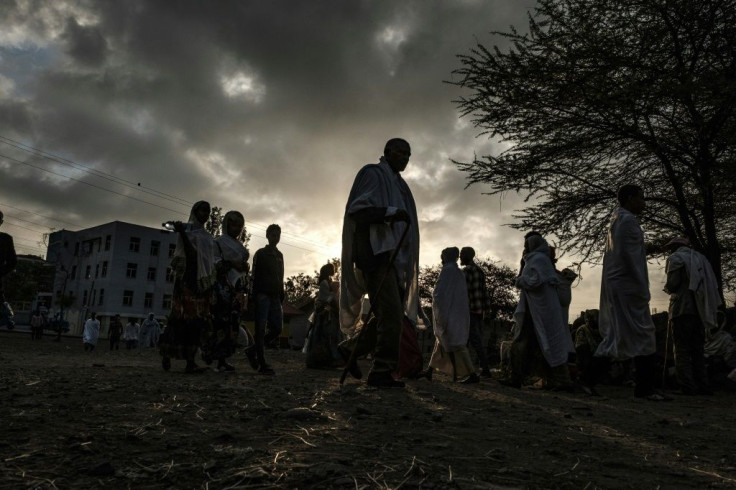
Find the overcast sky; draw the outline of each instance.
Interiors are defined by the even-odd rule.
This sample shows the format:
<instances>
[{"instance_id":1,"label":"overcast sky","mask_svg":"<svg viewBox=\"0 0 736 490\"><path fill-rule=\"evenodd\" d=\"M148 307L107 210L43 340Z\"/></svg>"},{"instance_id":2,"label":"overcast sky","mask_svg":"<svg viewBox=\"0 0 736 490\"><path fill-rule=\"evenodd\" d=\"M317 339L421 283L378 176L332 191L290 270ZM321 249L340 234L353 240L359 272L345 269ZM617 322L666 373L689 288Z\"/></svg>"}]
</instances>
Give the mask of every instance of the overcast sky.
<instances>
[{"instance_id":1,"label":"overcast sky","mask_svg":"<svg viewBox=\"0 0 736 490\"><path fill-rule=\"evenodd\" d=\"M0 206L7 218L2 230L14 235L19 253L43 254L40 236L51 228L76 230L117 220L157 227L169 219L187 219L190 204L201 199L245 214L253 251L265 244L265 225L278 222L283 228L282 245L288 275L314 271L328 258L339 256L343 209L352 180L362 165L379 161L385 141L395 135L409 140L413 155L404 176L412 189L419 209L422 265L437 264L442 247L472 245L478 253L517 267L523 234L504 226L523 202L516 196L488 197L480 185L465 189L465 178L449 160L471 160L474 154L499 153L504 147L479 136L467 119L460 119L453 100L462 94L458 87L445 83L459 65L456 55L467 52L478 42L503 46L503 40L489 35L492 30L524 29L532 0L362 1L294 1L182 2L160 1L89 2L0 0ZM573 296L572 315L585 307L597 307L600 269L585 269ZM657 265L650 267L654 307L662 311L667 301L660 291L664 276ZM69 161L55 162L7 144L9 138ZM562 267L576 259L568 255L561 259Z\"/></svg>"}]
</instances>

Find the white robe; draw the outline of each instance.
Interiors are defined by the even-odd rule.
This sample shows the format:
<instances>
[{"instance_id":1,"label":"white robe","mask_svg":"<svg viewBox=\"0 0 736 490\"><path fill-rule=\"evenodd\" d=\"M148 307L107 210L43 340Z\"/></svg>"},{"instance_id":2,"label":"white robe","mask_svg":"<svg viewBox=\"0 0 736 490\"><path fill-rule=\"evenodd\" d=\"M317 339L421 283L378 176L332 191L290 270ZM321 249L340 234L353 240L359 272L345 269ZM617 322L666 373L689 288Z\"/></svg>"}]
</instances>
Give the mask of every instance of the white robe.
<instances>
[{"instance_id":1,"label":"white robe","mask_svg":"<svg viewBox=\"0 0 736 490\"><path fill-rule=\"evenodd\" d=\"M85 322L82 339L84 343L96 345L99 337L100 329L100 324L99 320L90 318Z\"/></svg>"},{"instance_id":2,"label":"white robe","mask_svg":"<svg viewBox=\"0 0 736 490\"><path fill-rule=\"evenodd\" d=\"M722 303L715 275L710 264L704 255L688 247L680 247L667 259L666 271L672 271L683 266L689 279L688 289L693 292L699 316L705 328L706 336L713 330L718 327L717 314L718 308Z\"/></svg>"},{"instance_id":3,"label":"white robe","mask_svg":"<svg viewBox=\"0 0 736 490\"><path fill-rule=\"evenodd\" d=\"M447 352L452 352L467 345L469 334L470 315L467 288L465 277L455 262L443 265L433 292L433 302L432 306L433 314L434 334Z\"/></svg>"},{"instance_id":4,"label":"white robe","mask_svg":"<svg viewBox=\"0 0 736 490\"><path fill-rule=\"evenodd\" d=\"M150 320L147 318L141 323L140 334L140 343L141 347L150 347L154 346L157 341L160 334L160 327L158 323L155 318Z\"/></svg>"},{"instance_id":5,"label":"white robe","mask_svg":"<svg viewBox=\"0 0 736 490\"><path fill-rule=\"evenodd\" d=\"M360 324L362 298L368 292L360 270L355 268L352 254L354 237L357 224L349 215L359 210L374 207L386 207L388 212L398 209L404 209L410 216L410 228L394 263L399 285L404 291L404 302L405 314L415 325L417 319L419 255L419 235L417 214L413 197L408 186L398 173L394 172L383 156L380 163L366 165L358 172L350 192L344 215L342 243L340 294L340 326L344 333L351 336ZM370 224L370 239L374 254L392 251L396 248L406 224L398 222L392 225L384 223Z\"/></svg>"},{"instance_id":6,"label":"white robe","mask_svg":"<svg viewBox=\"0 0 736 490\"><path fill-rule=\"evenodd\" d=\"M249 255L249 252L243 243L232 237L227 234L227 222L223 221L222 226L224 233L214 240L217 244L216 251L216 261L221 260L240 262L245 263ZM231 267L228 271L227 276L229 284L234 288L238 286L244 287L247 281L247 274Z\"/></svg>"},{"instance_id":7,"label":"white robe","mask_svg":"<svg viewBox=\"0 0 736 490\"><path fill-rule=\"evenodd\" d=\"M562 366L568 362L568 354L575 352L574 343L568 327L564 320L563 313L557 289L559 279L549 256L549 250L546 241L543 245L528 253L524 256L525 264L524 269L516 281L516 285L521 291L519 303L514 313L514 318L516 323L515 338L519 334L527 311L531 316L538 342L546 362L552 367Z\"/></svg>"},{"instance_id":8,"label":"white robe","mask_svg":"<svg viewBox=\"0 0 736 490\"><path fill-rule=\"evenodd\" d=\"M139 337L140 325L137 323L128 323L124 329L123 336L123 340L133 340L137 341Z\"/></svg>"},{"instance_id":9,"label":"white robe","mask_svg":"<svg viewBox=\"0 0 736 490\"><path fill-rule=\"evenodd\" d=\"M599 312L599 329L603 339L594 355L620 360L653 354L656 350L655 327L651 317L649 305L650 294L643 232L635 215L624 208L617 208L613 214L608 232L603 263Z\"/></svg>"}]
</instances>

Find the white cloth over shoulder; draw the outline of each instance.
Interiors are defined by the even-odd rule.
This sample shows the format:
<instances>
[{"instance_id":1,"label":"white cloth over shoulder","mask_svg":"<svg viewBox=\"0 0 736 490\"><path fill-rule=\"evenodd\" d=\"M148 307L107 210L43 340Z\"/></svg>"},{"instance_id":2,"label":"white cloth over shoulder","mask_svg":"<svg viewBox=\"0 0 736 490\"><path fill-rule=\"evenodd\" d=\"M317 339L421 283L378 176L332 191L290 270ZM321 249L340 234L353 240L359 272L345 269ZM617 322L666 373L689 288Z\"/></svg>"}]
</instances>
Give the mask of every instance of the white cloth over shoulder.
<instances>
[{"instance_id":1,"label":"white cloth over shoulder","mask_svg":"<svg viewBox=\"0 0 736 490\"><path fill-rule=\"evenodd\" d=\"M185 233L191 245L196 252L197 268L196 275L198 286L204 291L209 290L213 285L215 278L215 270L214 266L215 254L215 243L212 236L196 218L195 213L197 207L204 204L204 200L195 203L191 211ZM184 243L180 235L177 242L172 262L172 268L177 270L185 266L175 264L186 264L186 253Z\"/></svg>"},{"instance_id":2,"label":"white cloth over shoulder","mask_svg":"<svg viewBox=\"0 0 736 490\"><path fill-rule=\"evenodd\" d=\"M707 335L718 326L717 311L722 302L714 272L707 258L702 254L689 247L680 247L668 257L667 266L668 270L674 270L680 267L684 267L689 280L688 289L693 292L699 315Z\"/></svg>"},{"instance_id":3,"label":"white cloth over shoulder","mask_svg":"<svg viewBox=\"0 0 736 490\"><path fill-rule=\"evenodd\" d=\"M650 297L648 275L643 232L635 215L624 208L617 208L613 213L608 231L603 263L599 312L599 329L603 339L594 355L620 360L653 354L656 350L655 335L655 327L651 317L649 305Z\"/></svg>"},{"instance_id":4,"label":"white cloth over shoulder","mask_svg":"<svg viewBox=\"0 0 736 490\"><path fill-rule=\"evenodd\" d=\"M367 290L360 270L355 267L353 257L353 244L357 223L349 215L366 208L381 207L406 210L410 218L410 228L394 263L399 285L404 291L405 315L416 325L418 301L419 241L418 222L415 203L410 189L399 173L395 172L383 156L379 163L366 165L358 172L350 192L344 216L342 242L340 294L340 326L344 333L351 335L360 323L362 297L366 294ZM398 222L391 225L386 223L370 224L370 237L372 249L375 254L391 251L395 249L405 228L406 223Z\"/></svg>"},{"instance_id":5,"label":"white cloth over shoulder","mask_svg":"<svg viewBox=\"0 0 736 490\"><path fill-rule=\"evenodd\" d=\"M243 263L247 260L249 253L242 243L226 234L224 234L215 239L219 247L217 260L233 261ZM227 276L229 284L233 287L237 286L240 281L243 286L245 284L247 273L239 271L232 267L228 271Z\"/></svg>"},{"instance_id":6,"label":"white cloth over shoulder","mask_svg":"<svg viewBox=\"0 0 736 490\"><path fill-rule=\"evenodd\" d=\"M434 325L434 333L446 352L453 352L467 345L469 334L470 315L467 288L465 276L456 263L452 262L443 266L433 292L433 302L432 306Z\"/></svg>"},{"instance_id":7,"label":"white cloth over shoulder","mask_svg":"<svg viewBox=\"0 0 736 490\"><path fill-rule=\"evenodd\" d=\"M99 337L100 329L100 320L90 318L86 321L84 326L83 333L82 341L87 344L96 345L98 341Z\"/></svg>"},{"instance_id":8,"label":"white cloth over shoulder","mask_svg":"<svg viewBox=\"0 0 736 490\"><path fill-rule=\"evenodd\" d=\"M550 258L548 245L543 238L533 236L526 240L531 251L524 256L525 266L516 281L516 286L521 289L520 300L514 315L516 325L515 337L519 335L526 313L530 314L539 345L545 359L550 367L555 367L568 363L568 353L575 352L574 344L568 326L564 323L563 314L557 290L559 279Z\"/></svg>"}]
</instances>

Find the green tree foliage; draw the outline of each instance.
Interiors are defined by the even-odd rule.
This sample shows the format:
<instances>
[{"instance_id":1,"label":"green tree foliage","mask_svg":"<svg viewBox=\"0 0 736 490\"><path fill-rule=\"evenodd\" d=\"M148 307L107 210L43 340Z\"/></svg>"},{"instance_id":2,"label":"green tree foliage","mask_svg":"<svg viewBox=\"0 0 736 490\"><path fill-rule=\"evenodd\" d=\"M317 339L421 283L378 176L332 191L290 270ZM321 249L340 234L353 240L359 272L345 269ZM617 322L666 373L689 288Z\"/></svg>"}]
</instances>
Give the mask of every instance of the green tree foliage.
<instances>
[{"instance_id":1,"label":"green tree foliage","mask_svg":"<svg viewBox=\"0 0 736 490\"><path fill-rule=\"evenodd\" d=\"M528 34L516 31L492 33L512 43L510 49L476 47L459 59L463 66L454 72L456 85L464 88L464 95L456 101L463 116L470 118L483 135L505 142L507 149L499 155L477 157L471 162L456 162L471 183L487 184L491 195L515 190L526 198L527 205L516 213L514 227L555 235L563 248L582 254L583 260L594 264L600 260L610 213L616 204L615 193L620 184L637 183L644 188L648 201L642 221L649 240L658 243L682 234L707 256L726 288L733 291L736 268L736 178L736 0L540 0L535 13L529 17Z\"/></svg>"},{"instance_id":2,"label":"green tree foliage","mask_svg":"<svg viewBox=\"0 0 736 490\"><path fill-rule=\"evenodd\" d=\"M490 303L490 310L485 317L490 319L501 318L510 319L516 307L518 300L518 294L515 288L515 280L518 274L513 269L489 258L480 259L476 258L475 263L485 272L486 280L486 287ZM419 280L419 294L422 307L431 308L432 302L432 293L442 266L438 264L434 266L421 268Z\"/></svg>"},{"instance_id":3,"label":"green tree foliage","mask_svg":"<svg viewBox=\"0 0 736 490\"><path fill-rule=\"evenodd\" d=\"M216 238L223 234L222 223L224 217L224 213L222 213L222 208L217 206L212 206L209 220L205 225L205 229ZM247 247L252 235L247 232L245 225L237 239L245 245L243 246Z\"/></svg>"},{"instance_id":4,"label":"green tree foliage","mask_svg":"<svg viewBox=\"0 0 736 490\"><path fill-rule=\"evenodd\" d=\"M288 277L285 281L285 288L286 300L291 303L294 304L298 303L309 297L313 297L318 290L317 277L302 273Z\"/></svg>"}]
</instances>

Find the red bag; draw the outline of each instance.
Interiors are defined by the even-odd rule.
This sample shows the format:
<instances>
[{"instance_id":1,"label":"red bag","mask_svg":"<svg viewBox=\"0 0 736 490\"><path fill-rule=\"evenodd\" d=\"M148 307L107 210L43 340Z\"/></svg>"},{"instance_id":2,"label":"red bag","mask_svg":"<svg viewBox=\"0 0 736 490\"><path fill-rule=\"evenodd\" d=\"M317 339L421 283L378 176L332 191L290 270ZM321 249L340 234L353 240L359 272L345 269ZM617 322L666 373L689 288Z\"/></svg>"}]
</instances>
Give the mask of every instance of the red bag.
<instances>
[{"instance_id":1,"label":"red bag","mask_svg":"<svg viewBox=\"0 0 736 490\"><path fill-rule=\"evenodd\" d=\"M410 321L405 316L403 321L398 364L398 368L393 374L395 378L414 378L423 370L423 360L421 350L419 346L416 330Z\"/></svg>"}]
</instances>

